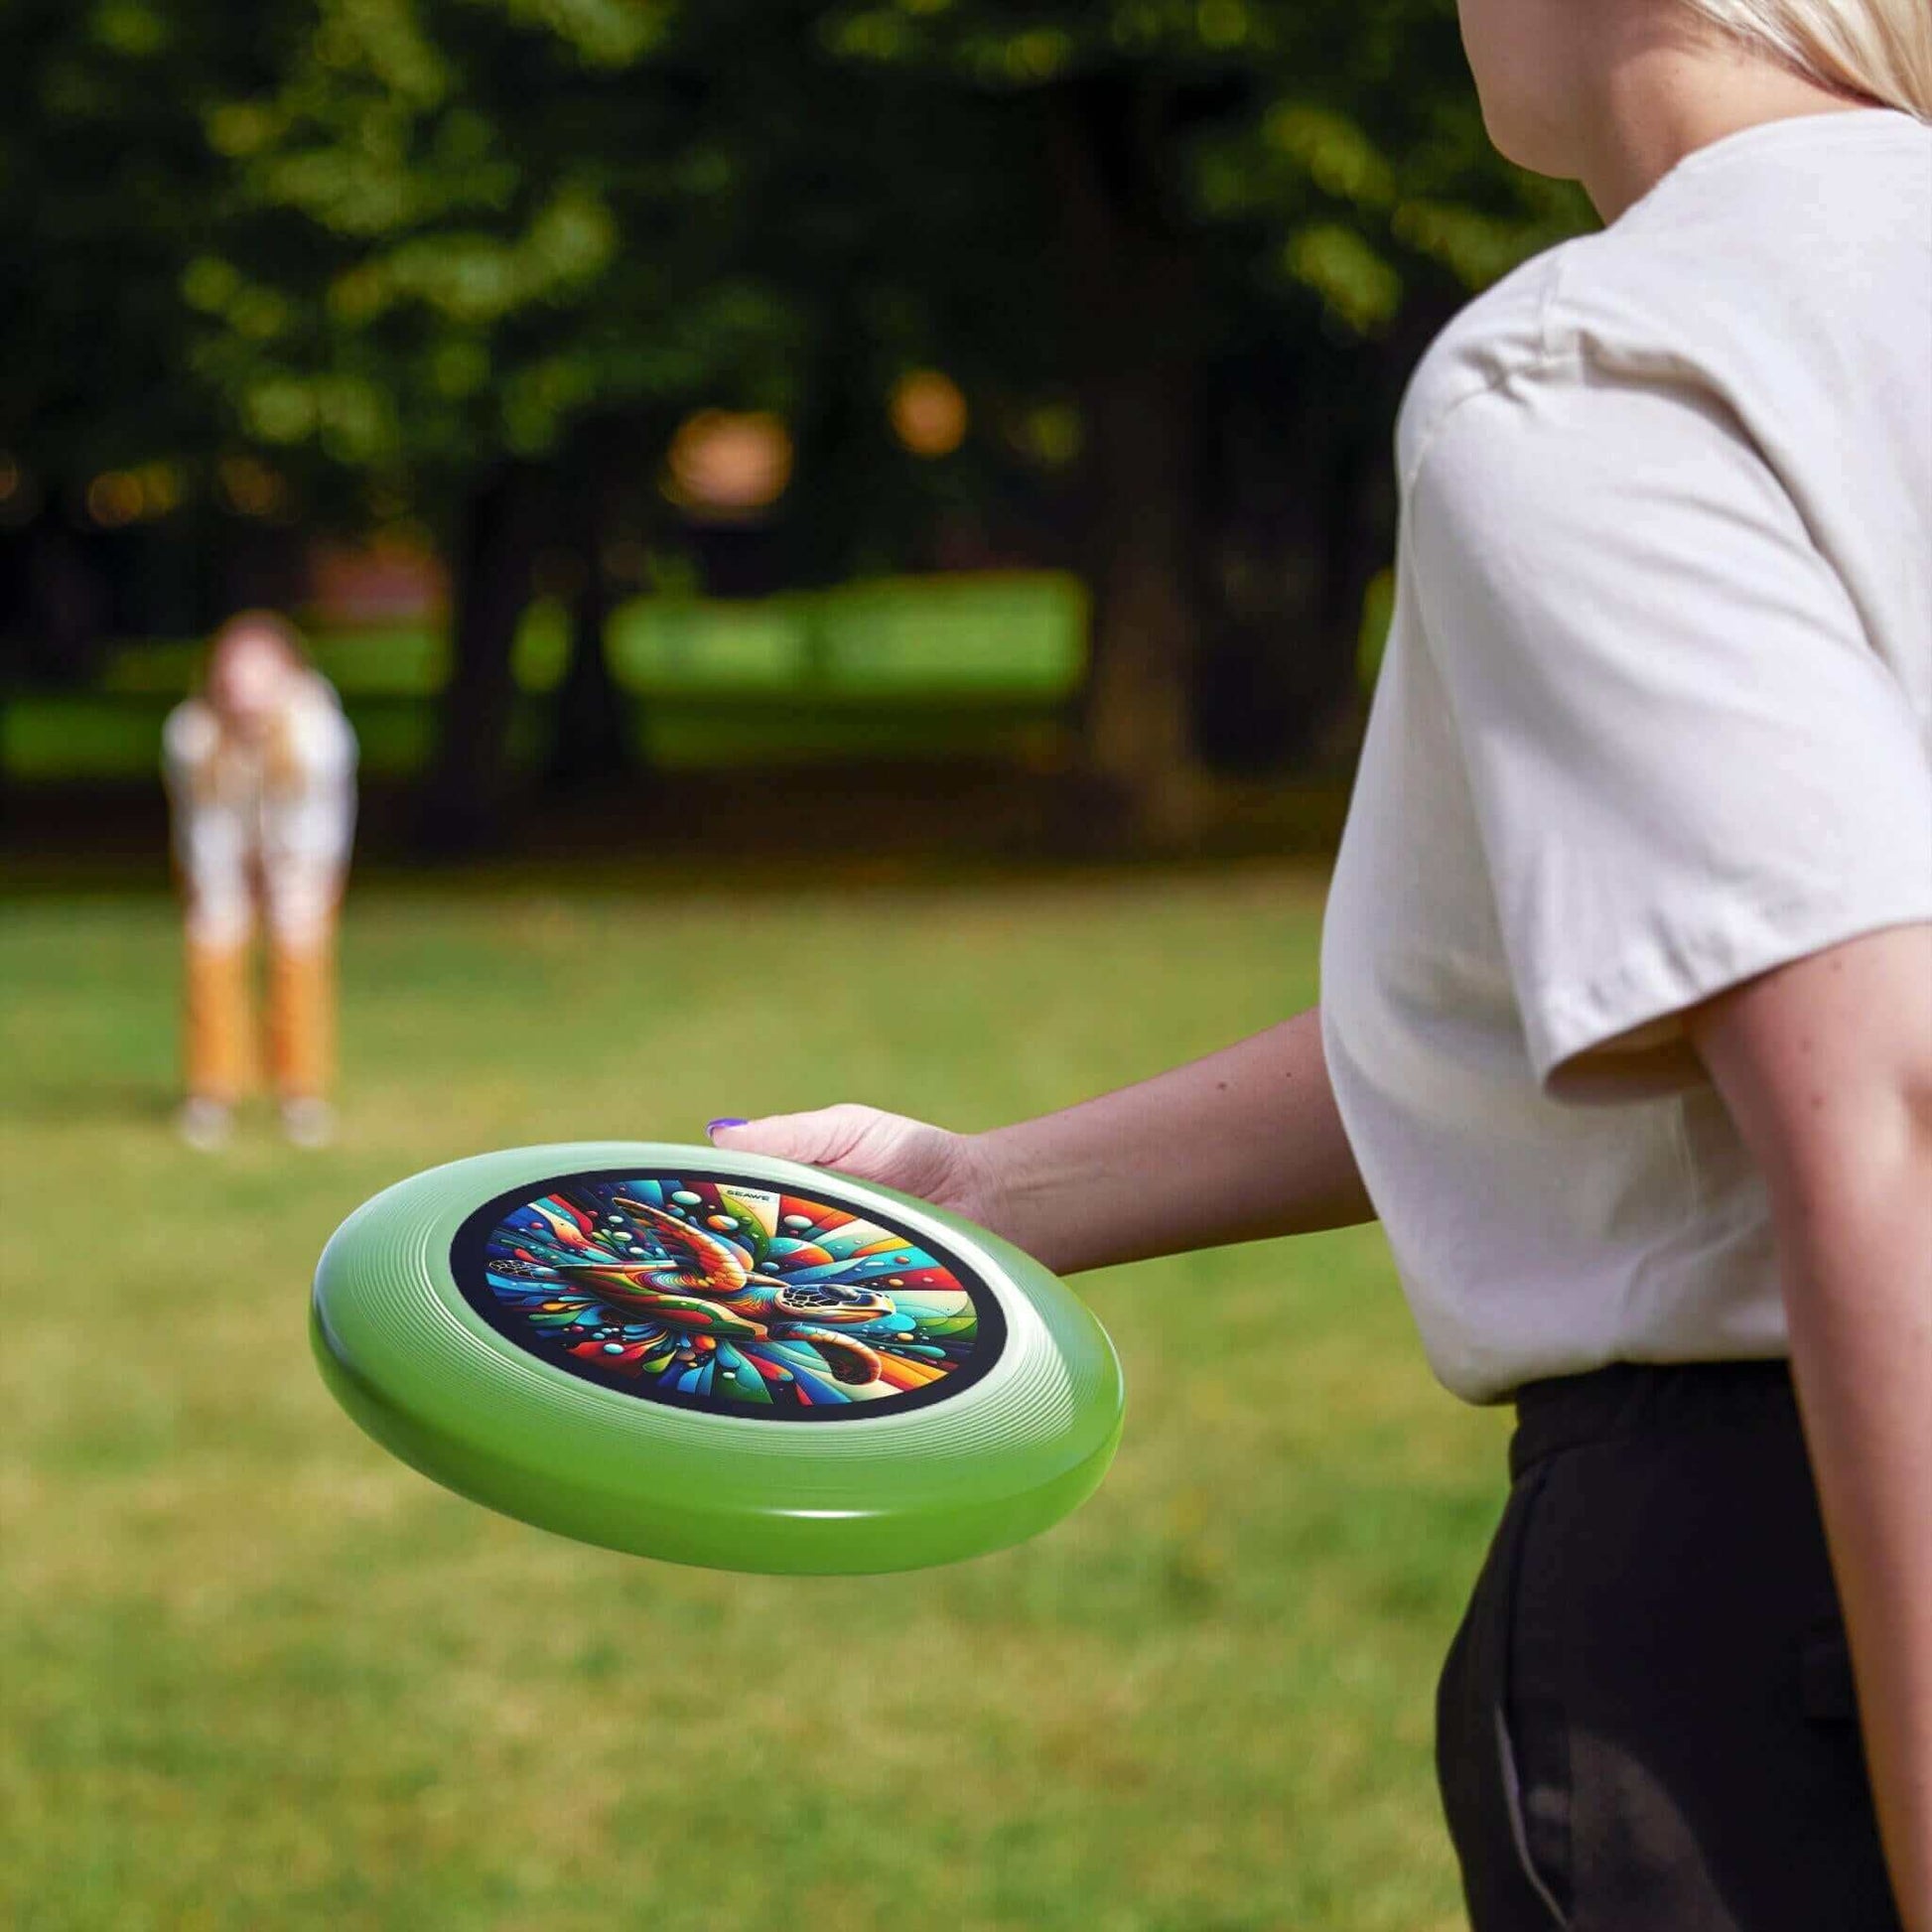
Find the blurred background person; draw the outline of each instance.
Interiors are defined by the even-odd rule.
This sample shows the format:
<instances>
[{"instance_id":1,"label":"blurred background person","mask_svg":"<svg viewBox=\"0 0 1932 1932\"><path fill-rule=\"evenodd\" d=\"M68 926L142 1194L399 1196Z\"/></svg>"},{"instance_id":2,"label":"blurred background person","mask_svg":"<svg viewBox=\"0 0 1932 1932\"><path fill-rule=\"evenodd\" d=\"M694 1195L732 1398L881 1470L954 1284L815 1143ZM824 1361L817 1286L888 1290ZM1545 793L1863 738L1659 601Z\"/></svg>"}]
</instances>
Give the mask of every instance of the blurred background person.
<instances>
[{"instance_id":1,"label":"blurred background person","mask_svg":"<svg viewBox=\"0 0 1932 1932\"><path fill-rule=\"evenodd\" d=\"M174 709L164 729L163 759L173 817L173 849L186 916L184 1038L185 1098L177 1120L182 1137L197 1148L213 1149L228 1137L234 1107L252 1088L259 1062L252 992L253 939L259 922L267 935L267 1067L287 1139L299 1146L321 1146L333 1133L336 920L353 830L356 740L331 684L311 664L292 625L271 612L247 612L228 620L213 636L202 691Z\"/></svg>"}]
</instances>

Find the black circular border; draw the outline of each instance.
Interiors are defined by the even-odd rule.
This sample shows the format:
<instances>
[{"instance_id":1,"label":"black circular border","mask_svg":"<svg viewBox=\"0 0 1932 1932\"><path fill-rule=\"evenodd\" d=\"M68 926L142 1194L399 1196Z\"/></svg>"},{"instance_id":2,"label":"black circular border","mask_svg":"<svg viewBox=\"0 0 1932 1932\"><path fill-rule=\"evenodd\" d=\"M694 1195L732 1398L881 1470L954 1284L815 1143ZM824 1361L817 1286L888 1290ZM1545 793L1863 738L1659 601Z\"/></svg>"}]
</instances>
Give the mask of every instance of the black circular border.
<instances>
[{"instance_id":1,"label":"black circular border","mask_svg":"<svg viewBox=\"0 0 1932 1932\"><path fill-rule=\"evenodd\" d=\"M639 1167L583 1171L533 1179L492 1197L467 1215L451 1243L451 1274L467 1305L498 1335L525 1357L545 1367L632 1399L716 1418L759 1423L846 1424L879 1420L950 1401L983 1378L1004 1355L1009 1334L1004 1310L982 1275L944 1244L866 1202L841 1197L836 1181L812 1192L772 1179L696 1167ZM578 1184L667 1178L699 1178L718 1185L788 1191L858 1215L941 1259L967 1292L978 1318L974 1352L968 1361L937 1383L867 1403L783 1410L748 1406L742 1411L724 1408L707 1397L625 1386L569 1357L557 1360L530 1347L513 1324L515 1316L488 1288L485 1265L487 1238L503 1217L546 1193Z\"/></svg>"}]
</instances>

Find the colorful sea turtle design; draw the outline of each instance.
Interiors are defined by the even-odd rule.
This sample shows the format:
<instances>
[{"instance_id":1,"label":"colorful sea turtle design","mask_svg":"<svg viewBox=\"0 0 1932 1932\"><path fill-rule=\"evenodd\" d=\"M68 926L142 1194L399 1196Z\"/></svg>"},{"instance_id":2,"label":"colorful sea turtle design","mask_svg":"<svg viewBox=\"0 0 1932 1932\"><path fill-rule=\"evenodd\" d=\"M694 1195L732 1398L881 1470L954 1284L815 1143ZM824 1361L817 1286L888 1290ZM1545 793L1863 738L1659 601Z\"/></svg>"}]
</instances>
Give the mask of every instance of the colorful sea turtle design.
<instances>
[{"instance_id":1,"label":"colorful sea turtle design","mask_svg":"<svg viewBox=\"0 0 1932 1932\"><path fill-rule=\"evenodd\" d=\"M588 1178L558 1186L503 1213L484 1244L485 1311L526 1346L568 1357L576 1373L686 1403L736 1410L802 1410L878 1401L928 1389L959 1369L975 1352L979 1319L970 1292L948 1265L900 1233L816 1201L746 1185L656 1175L627 1182Z\"/></svg>"},{"instance_id":2,"label":"colorful sea turtle design","mask_svg":"<svg viewBox=\"0 0 1932 1932\"><path fill-rule=\"evenodd\" d=\"M666 1326L705 1334L810 1343L825 1358L838 1381L860 1386L879 1379L881 1356L862 1341L837 1333L832 1324L861 1324L893 1315L896 1307L889 1298L862 1288L815 1288L747 1270L738 1249L648 1203L617 1195L612 1204L651 1225L674 1258L655 1261L574 1264L556 1271L566 1280L595 1291L604 1303L647 1313Z\"/></svg>"}]
</instances>

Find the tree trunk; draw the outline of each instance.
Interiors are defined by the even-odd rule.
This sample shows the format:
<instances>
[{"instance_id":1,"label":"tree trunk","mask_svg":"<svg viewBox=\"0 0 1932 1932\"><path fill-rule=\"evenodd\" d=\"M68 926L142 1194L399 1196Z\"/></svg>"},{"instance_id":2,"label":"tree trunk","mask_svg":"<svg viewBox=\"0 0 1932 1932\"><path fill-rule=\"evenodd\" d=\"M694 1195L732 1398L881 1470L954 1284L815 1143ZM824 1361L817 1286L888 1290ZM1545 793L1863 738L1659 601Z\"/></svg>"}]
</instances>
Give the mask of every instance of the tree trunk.
<instances>
[{"instance_id":1,"label":"tree trunk","mask_svg":"<svg viewBox=\"0 0 1932 1932\"><path fill-rule=\"evenodd\" d=\"M1199 630L1193 593L1193 493L1198 438L1199 315L1190 262L1162 212L1159 156L1165 100L1145 82L1104 76L1058 90L1051 98L1050 143L1066 246L1069 363L1076 371L1084 424L1083 481L1086 568L1093 595L1092 663L1080 717L1085 767L1121 804L1130 836L1161 848L1184 844L1204 820L1211 792L1189 729L1192 661Z\"/></svg>"},{"instance_id":2,"label":"tree trunk","mask_svg":"<svg viewBox=\"0 0 1932 1932\"><path fill-rule=\"evenodd\" d=\"M1284 766L1322 757L1355 714L1355 669L1364 599L1372 576L1388 561L1377 526L1374 497L1377 479L1370 465L1387 463L1381 437L1367 448L1349 423L1331 423L1315 445L1319 471L1305 473L1300 483L1309 514L1307 523L1308 593L1292 616L1290 632L1281 642L1281 708L1285 726L1275 763Z\"/></svg>"},{"instance_id":3,"label":"tree trunk","mask_svg":"<svg viewBox=\"0 0 1932 1932\"><path fill-rule=\"evenodd\" d=\"M634 762L628 699L613 679L605 647L605 631L612 605L608 580L593 545L584 545L584 574L571 601L569 656L554 702L552 738L545 772L546 786L560 792L583 792L624 776Z\"/></svg>"},{"instance_id":4,"label":"tree trunk","mask_svg":"<svg viewBox=\"0 0 1932 1932\"><path fill-rule=\"evenodd\" d=\"M1157 367L1087 384L1085 413L1091 462L1090 510L1093 528L1089 573L1094 598L1092 666L1084 698L1083 743L1088 768L1126 801L1134 832L1158 846L1184 840L1198 825L1205 803L1204 771L1195 750L1191 725L1193 662L1200 628L1188 592L1192 544L1185 490L1190 471L1191 409L1179 381Z\"/></svg>"},{"instance_id":5,"label":"tree trunk","mask_svg":"<svg viewBox=\"0 0 1932 1932\"><path fill-rule=\"evenodd\" d=\"M589 448L575 479L572 547L578 569L570 610L571 637L565 671L553 703L552 734L545 773L547 787L560 792L584 792L624 775L634 763L631 711L628 697L614 680L606 652L606 627L615 600L604 557L611 530L611 478L603 438Z\"/></svg>"},{"instance_id":6,"label":"tree trunk","mask_svg":"<svg viewBox=\"0 0 1932 1932\"><path fill-rule=\"evenodd\" d=\"M97 668L111 613L108 587L82 540L62 512L60 490L50 483L40 514L24 534L26 613L24 659L29 675L69 688L84 684Z\"/></svg>"},{"instance_id":7,"label":"tree trunk","mask_svg":"<svg viewBox=\"0 0 1932 1932\"><path fill-rule=\"evenodd\" d=\"M1355 405L1331 424L1316 531L1318 578L1310 641L1296 689L1303 721L1296 752L1323 751L1358 729L1363 709L1356 672L1365 598L1375 574L1393 563L1396 543L1397 484L1388 449L1388 431L1413 368L1438 332L1457 311L1461 297L1425 293L1413 299L1390 336L1360 351L1359 387L1350 386Z\"/></svg>"},{"instance_id":8,"label":"tree trunk","mask_svg":"<svg viewBox=\"0 0 1932 1932\"><path fill-rule=\"evenodd\" d=\"M1363 603L1369 581L1389 560L1393 545L1393 483L1387 457L1387 426L1396 391L1384 395L1391 359L1385 344L1302 344L1289 350L1271 343L1254 345L1217 365L1207 409L1213 455L1200 495L1212 622L1196 688L1199 746L1216 769L1259 775L1342 753L1360 717L1354 675Z\"/></svg>"},{"instance_id":9,"label":"tree trunk","mask_svg":"<svg viewBox=\"0 0 1932 1932\"><path fill-rule=\"evenodd\" d=\"M511 653L518 625L531 598L533 568L542 529L543 493L541 474L525 463L500 464L471 493L463 506L455 549L452 675L442 699L439 745L421 799L420 831L427 850L442 857L469 857L500 844L507 828L508 731L514 696Z\"/></svg>"},{"instance_id":10,"label":"tree trunk","mask_svg":"<svg viewBox=\"0 0 1932 1932\"><path fill-rule=\"evenodd\" d=\"M1365 603L1373 578L1394 561L1395 481L1382 437L1366 448L1358 441L1338 453L1334 488L1324 529L1323 583L1317 642L1308 700L1308 737L1304 749L1334 750L1338 738L1351 743L1359 733L1363 711L1357 673Z\"/></svg>"}]
</instances>

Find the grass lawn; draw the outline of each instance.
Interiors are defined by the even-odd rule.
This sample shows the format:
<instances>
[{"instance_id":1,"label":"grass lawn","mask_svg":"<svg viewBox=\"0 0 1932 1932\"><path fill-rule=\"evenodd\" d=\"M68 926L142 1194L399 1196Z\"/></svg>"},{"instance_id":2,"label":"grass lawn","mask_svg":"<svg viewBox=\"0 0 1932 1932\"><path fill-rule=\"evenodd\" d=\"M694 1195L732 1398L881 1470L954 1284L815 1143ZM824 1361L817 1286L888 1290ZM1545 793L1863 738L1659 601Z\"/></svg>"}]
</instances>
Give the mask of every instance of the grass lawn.
<instances>
[{"instance_id":1,"label":"grass lawn","mask_svg":"<svg viewBox=\"0 0 1932 1932\"><path fill-rule=\"evenodd\" d=\"M27 899L0 919L0 1281L4 1286L0 1459L0 1922L24 1932L1441 1932L1461 1922L1428 1765L1433 1677L1501 1495L1501 1419L1463 1410L1432 1385L1374 1231L1223 1251L1084 1279L1127 1365L1128 1434L1108 1483L1070 1522L1024 1548L943 1571L874 1580L768 1580L687 1571L572 1546L449 1496L367 1444L331 1404L308 1357L305 1292L323 1239L367 1192L422 1166L494 1146L597 1135L696 1139L705 1118L857 1097L974 1126L1080 1097L1261 1026L1312 997L1317 887L1285 871L947 888L815 890L808 866L754 880L721 863L713 880L617 893L372 889L351 901L345 944L345 1136L337 1151L291 1155L256 1121L224 1157L189 1154L169 1135L175 936L163 899Z\"/></svg>"}]
</instances>

